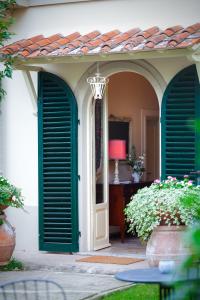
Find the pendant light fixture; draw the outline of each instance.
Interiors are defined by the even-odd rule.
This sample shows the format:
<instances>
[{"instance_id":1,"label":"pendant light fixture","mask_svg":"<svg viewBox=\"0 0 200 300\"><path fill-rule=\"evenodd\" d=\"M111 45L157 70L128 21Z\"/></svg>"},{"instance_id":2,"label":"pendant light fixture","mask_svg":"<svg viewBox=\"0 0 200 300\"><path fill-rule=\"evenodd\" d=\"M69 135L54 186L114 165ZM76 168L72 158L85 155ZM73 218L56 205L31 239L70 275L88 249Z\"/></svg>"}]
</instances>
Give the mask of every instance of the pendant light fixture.
<instances>
[{"instance_id":1,"label":"pendant light fixture","mask_svg":"<svg viewBox=\"0 0 200 300\"><path fill-rule=\"evenodd\" d=\"M95 76L87 78L87 81L90 85L92 92L92 94L95 100L100 99L102 100L103 98L104 93L106 85L107 84L109 80L101 75L99 71L99 65L97 62L97 74L96 72Z\"/></svg>"}]
</instances>

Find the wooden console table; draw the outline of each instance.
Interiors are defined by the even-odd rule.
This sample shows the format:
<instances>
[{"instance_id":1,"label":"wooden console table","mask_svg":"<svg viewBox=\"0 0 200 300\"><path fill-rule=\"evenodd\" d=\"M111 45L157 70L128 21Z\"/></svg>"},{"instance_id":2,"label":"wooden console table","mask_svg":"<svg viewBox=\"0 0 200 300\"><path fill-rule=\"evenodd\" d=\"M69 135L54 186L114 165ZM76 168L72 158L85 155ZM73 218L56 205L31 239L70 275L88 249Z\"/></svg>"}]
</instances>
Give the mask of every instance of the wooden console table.
<instances>
[{"instance_id":1,"label":"wooden console table","mask_svg":"<svg viewBox=\"0 0 200 300\"><path fill-rule=\"evenodd\" d=\"M109 225L118 226L120 227L120 235L122 244L124 242L125 232L125 222L124 209L126 205L130 202L130 197L138 191L138 189L142 188L146 186L150 186L153 182L138 182L140 183L120 184L110 184L109 187Z\"/></svg>"}]
</instances>

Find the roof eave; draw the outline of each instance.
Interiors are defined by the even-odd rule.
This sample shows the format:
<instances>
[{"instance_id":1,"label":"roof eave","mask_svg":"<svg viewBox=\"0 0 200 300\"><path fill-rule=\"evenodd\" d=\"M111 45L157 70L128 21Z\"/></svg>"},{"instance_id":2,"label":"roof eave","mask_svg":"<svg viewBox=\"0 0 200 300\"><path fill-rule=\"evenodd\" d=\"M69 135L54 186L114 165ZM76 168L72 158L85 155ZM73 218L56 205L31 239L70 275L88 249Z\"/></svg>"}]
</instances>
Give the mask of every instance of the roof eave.
<instances>
[{"instance_id":1,"label":"roof eave","mask_svg":"<svg viewBox=\"0 0 200 300\"><path fill-rule=\"evenodd\" d=\"M39 65L37 64L42 64L75 63L87 62L102 61L132 60L143 59L164 58L183 57L187 57L193 55L198 49L199 51L200 44L197 46L189 47L181 49L166 49L134 51L123 52L101 53L96 53L80 55L53 56L45 56L30 58L14 57L14 65L16 69L18 66L34 64Z\"/></svg>"}]
</instances>

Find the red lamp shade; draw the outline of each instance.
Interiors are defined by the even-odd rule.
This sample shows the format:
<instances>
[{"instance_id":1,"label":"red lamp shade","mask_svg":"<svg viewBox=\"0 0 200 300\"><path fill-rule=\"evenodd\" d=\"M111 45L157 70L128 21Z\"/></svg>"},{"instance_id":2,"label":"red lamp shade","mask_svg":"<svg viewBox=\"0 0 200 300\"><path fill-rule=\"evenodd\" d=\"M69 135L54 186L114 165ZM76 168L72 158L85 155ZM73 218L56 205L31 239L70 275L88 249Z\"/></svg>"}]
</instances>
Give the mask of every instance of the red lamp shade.
<instances>
[{"instance_id":1,"label":"red lamp shade","mask_svg":"<svg viewBox=\"0 0 200 300\"><path fill-rule=\"evenodd\" d=\"M118 159L116 160L122 159L126 159L126 141L124 140L110 140L109 143L109 158L112 159Z\"/></svg>"}]
</instances>

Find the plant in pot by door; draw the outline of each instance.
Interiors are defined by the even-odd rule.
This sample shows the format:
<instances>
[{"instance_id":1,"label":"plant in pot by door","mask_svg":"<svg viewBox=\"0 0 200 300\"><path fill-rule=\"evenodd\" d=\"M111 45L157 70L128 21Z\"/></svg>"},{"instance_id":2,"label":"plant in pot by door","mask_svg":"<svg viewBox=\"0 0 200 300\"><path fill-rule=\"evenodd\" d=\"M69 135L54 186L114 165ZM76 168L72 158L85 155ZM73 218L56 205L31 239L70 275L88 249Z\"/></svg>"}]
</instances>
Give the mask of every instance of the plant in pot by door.
<instances>
[{"instance_id":1,"label":"plant in pot by door","mask_svg":"<svg viewBox=\"0 0 200 300\"><path fill-rule=\"evenodd\" d=\"M15 233L14 229L9 223L6 218L6 216L4 211L7 207L11 207L22 208L23 206L23 197L22 197L20 189L19 189L10 183L5 177L1 176L0 177L0 265L6 265L9 261L11 257L14 250L15 244Z\"/></svg>"},{"instance_id":2,"label":"plant in pot by door","mask_svg":"<svg viewBox=\"0 0 200 300\"><path fill-rule=\"evenodd\" d=\"M181 261L187 255L189 250L182 240L182 236L186 226L192 225L198 213L198 208L190 207L186 207L183 202L183 196L189 191L200 199L200 191L200 187L194 186L187 176L181 181L169 176L167 180L163 181L157 180L149 187L142 188L132 197L131 201L127 206L125 210L125 214L129 223L129 231L137 234L142 240L147 241L146 255L148 261L151 266L157 266L161 260L168 260ZM199 201L198 206L200 206L200 200Z\"/></svg>"}]
</instances>

